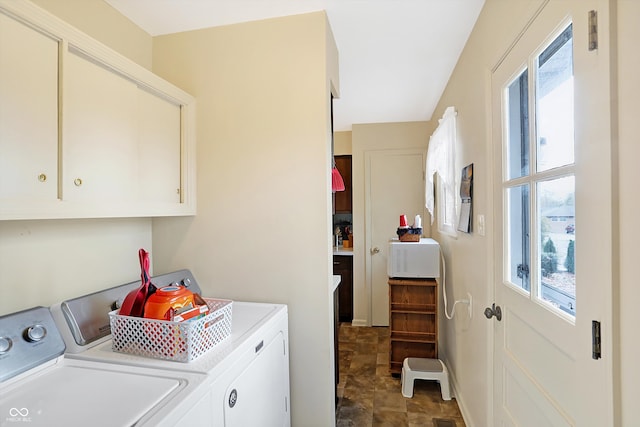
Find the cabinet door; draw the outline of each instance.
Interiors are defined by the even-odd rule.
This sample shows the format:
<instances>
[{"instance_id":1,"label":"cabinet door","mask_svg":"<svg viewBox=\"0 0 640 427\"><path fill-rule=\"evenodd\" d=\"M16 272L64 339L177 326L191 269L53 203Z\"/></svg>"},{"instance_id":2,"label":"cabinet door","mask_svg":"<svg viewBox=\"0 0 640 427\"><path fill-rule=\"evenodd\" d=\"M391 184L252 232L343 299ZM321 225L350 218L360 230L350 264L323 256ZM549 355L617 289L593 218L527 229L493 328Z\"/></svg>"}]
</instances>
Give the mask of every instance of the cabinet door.
<instances>
[{"instance_id":1,"label":"cabinet door","mask_svg":"<svg viewBox=\"0 0 640 427\"><path fill-rule=\"evenodd\" d=\"M181 107L143 88L138 89L139 144L140 155L139 159L140 195L139 199L148 202L171 203L180 203L181 199L180 165L181 153Z\"/></svg>"},{"instance_id":2,"label":"cabinet door","mask_svg":"<svg viewBox=\"0 0 640 427\"><path fill-rule=\"evenodd\" d=\"M57 197L58 153L58 42L47 36L5 15L0 12L0 205L3 209L17 206L14 201L54 201Z\"/></svg>"},{"instance_id":3,"label":"cabinet door","mask_svg":"<svg viewBox=\"0 0 640 427\"><path fill-rule=\"evenodd\" d=\"M341 275L341 281L338 287L339 303L339 321L344 322L352 322L353 318L353 256L338 256L334 255L333 259L334 263L334 275Z\"/></svg>"},{"instance_id":4,"label":"cabinet door","mask_svg":"<svg viewBox=\"0 0 640 427\"><path fill-rule=\"evenodd\" d=\"M224 405L225 421L224 425L230 427L261 426L288 426L290 422L287 397L287 379L288 359L284 351L285 345L284 337L281 332L270 342L264 343L265 347L249 365L227 388Z\"/></svg>"},{"instance_id":5,"label":"cabinet door","mask_svg":"<svg viewBox=\"0 0 640 427\"><path fill-rule=\"evenodd\" d=\"M63 153L63 199L67 201L126 203L134 201L138 193L138 178L139 156L137 140L138 125L137 118L138 89L136 84L107 67L71 48L66 53L64 71Z\"/></svg>"}]
</instances>

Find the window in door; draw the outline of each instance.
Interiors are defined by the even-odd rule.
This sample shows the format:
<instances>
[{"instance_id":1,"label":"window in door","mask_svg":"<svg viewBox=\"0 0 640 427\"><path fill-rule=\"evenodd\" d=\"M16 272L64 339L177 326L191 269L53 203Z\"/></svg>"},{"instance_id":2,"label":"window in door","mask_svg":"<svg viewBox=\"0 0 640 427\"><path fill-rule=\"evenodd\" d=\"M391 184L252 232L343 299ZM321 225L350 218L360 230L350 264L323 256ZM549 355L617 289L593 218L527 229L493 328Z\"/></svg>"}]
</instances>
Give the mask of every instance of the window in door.
<instances>
[{"instance_id":1,"label":"window in door","mask_svg":"<svg viewBox=\"0 0 640 427\"><path fill-rule=\"evenodd\" d=\"M507 216L504 229L508 247L507 252L506 275L508 284L551 310L573 319L576 312L576 289L575 268L576 245L575 214L574 127L573 45L572 24L568 24L546 47L529 58L529 62L505 89L505 175L503 179Z\"/></svg>"}]
</instances>

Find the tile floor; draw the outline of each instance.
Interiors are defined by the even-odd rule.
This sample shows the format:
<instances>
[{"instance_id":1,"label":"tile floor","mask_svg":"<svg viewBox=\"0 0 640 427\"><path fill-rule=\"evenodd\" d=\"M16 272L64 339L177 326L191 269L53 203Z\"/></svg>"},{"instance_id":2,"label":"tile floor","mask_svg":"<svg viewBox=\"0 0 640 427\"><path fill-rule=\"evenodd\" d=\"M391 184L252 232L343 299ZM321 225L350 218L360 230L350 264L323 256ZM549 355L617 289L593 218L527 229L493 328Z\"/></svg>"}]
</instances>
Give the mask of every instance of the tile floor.
<instances>
[{"instance_id":1,"label":"tile floor","mask_svg":"<svg viewBox=\"0 0 640 427\"><path fill-rule=\"evenodd\" d=\"M448 401L442 400L438 382L419 380L415 382L413 399L402 397L400 378L391 376L388 371L389 357L389 329L385 327L354 327L349 323L341 323L339 334L339 357L340 381L338 385L339 402L336 411L336 427L387 427L434 427L434 419L454 420L456 427L466 427L455 399ZM442 425L455 425L450 422Z\"/></svg>"}]
</instances>

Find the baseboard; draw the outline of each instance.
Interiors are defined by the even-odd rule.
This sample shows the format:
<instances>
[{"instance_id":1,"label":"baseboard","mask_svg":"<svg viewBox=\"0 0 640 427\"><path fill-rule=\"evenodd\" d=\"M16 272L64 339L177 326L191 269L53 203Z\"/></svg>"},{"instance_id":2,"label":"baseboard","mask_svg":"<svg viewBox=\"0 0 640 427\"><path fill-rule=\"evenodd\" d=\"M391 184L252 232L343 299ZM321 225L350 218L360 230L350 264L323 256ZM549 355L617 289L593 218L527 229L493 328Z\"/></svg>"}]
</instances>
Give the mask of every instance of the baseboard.
<instances>
[{"instance_id":1,"label":"baseboard","mask_svg":"<svg viewBox=\"0 0 640 427\"><path fill-rule=\"evenodd\" d=\"M352 326L366 327L369 326L367 321L362 319L353 319L352 322Z\"/></svg>"},{"instance_id":2,"label":"baseboard","mask_svg":"<svg viewBox=\"0 0 640 427\"><path fill-rule=\"evenodd\" d=\"M464 397L459 391L459 386L455 374L450 367L451 365L446 361L444 361L449 373L449 379L452 395L455 398L466 426L467 427L475 427L467 408Z\"/></svg>"}]
</instances>

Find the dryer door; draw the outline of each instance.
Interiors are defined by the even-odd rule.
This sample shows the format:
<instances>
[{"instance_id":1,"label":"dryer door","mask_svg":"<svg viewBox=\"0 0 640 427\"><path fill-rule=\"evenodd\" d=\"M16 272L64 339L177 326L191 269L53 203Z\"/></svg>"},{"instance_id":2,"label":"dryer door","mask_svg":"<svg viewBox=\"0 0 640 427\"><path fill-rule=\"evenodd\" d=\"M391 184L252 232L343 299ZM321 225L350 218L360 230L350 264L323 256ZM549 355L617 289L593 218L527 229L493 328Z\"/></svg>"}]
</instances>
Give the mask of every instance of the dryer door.
<instances>
[{"instance_id":1,"label":"dryer door","mask_svg":"<svg viewBox=\"0 0 640 427\"><path fill-rule=\"evenodd\" d=\"M288 361L286 353L285 339L281 331L269 342L264 344L258 351L258 355L239 375L229 386L225 394L225 427L239 427L254 426L275 427L290 426L290 420L287 397L288 383Z\"/></svg>"}]
</instances>

